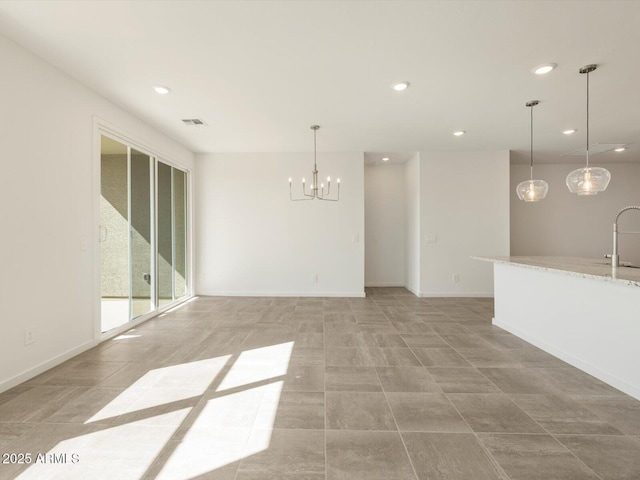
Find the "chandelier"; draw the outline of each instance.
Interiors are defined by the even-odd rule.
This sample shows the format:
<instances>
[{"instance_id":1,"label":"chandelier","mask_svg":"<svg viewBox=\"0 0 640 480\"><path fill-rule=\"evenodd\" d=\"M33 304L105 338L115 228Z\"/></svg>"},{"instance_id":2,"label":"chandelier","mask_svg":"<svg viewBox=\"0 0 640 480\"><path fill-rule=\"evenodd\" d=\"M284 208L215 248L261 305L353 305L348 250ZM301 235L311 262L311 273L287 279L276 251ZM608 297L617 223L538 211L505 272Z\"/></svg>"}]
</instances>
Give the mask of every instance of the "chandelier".
<instances>
[{"instance_id":1,"label":"chandelier","mask_svg":"<svg viewBox=\"0 0 640 480\"><path fill-rule=\"evenodd\" d=\"M312 173L312 182L308 190L307 190L305 177L302 178L302 198L294 198L292 191L292 178L289 178L290 198L293 201L300 201L318 199L328 201L339 201L340 185L340 178L336 179L337 187L337 193L335 198L329 198L331 191L331 177L327 177L326 192L325 189L325 184L318 181L317 159L316 136L317 130L321 127L317 125L313 125L310 127L314 132L314 167Z\"/></svg>"}]
</instances>

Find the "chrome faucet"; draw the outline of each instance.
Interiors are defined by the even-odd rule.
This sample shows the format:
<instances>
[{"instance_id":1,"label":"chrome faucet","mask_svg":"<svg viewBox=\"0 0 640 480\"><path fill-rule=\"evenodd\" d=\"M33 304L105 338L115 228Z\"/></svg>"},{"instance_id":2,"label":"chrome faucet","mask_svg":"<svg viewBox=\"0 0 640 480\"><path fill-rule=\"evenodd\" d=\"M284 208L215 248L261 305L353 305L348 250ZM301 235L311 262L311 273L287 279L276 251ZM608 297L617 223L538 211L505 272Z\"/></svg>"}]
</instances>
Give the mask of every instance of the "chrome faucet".
<instances>
[{"instance_id":1,"label":"chrome faucet","mask_svg":"<svg viewBox=\"0 0 640 480\"><path fill-rule=\"evenodd\" d=\"M618 220L621 214L629 210L640 210L640 206L628 206L621 209L616 215L613 225L613 253L611 256L612 263L612 267L619 267L618 242L618 234L640 234L640 231L632 232L618 232Z\"/></svg>"}]
</instances>

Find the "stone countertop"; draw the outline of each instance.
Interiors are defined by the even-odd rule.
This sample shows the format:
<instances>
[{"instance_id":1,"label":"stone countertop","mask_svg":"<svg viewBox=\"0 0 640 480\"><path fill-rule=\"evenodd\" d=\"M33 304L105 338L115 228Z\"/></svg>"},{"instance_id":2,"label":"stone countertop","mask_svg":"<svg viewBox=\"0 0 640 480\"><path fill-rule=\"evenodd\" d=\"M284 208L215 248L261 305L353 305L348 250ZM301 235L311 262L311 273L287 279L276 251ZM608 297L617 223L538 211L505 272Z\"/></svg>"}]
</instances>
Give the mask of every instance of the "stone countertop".
<instances>
[{"instance_id":1,"label":"stone countertop","mask_svg":"<svg viewBox=\"0 0 640 480\"><path fill-rule=\"evenodd\" d=\"M515 265L533 269L560 273L578 277L609 281L626 285L640 287L640 268L623 267L612 268L610 259L603 258L597 259L577 257L525 256L502 256L500 257L471 257L475 259L497 263Z\"/></svg>"}]
</instances>

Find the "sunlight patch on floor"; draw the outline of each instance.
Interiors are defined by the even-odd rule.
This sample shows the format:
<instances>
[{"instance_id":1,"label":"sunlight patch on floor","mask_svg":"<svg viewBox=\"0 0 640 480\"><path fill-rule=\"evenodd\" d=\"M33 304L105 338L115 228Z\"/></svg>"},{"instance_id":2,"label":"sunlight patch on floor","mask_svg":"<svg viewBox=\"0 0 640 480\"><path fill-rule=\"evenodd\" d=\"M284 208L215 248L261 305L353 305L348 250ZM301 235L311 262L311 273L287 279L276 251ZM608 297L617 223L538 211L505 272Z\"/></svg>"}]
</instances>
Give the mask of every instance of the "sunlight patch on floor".
<instances>
[{"instance_id":1,"label":"sunlight patch on floor","mask_svg":"<svg viewBox=\"0 0 640 480\"><path fill-rule=\"evenodd\" d=\"M49 463L33 464L17 478L21 480L33 480L47 478L65 480L112 479L115 471L118 479L139 480L152 468L160 471L156 479L188 480L225 467L235 468L234 463L269 448L283 385L282 375L286 374L294 343L289 342L242 352L216 388L212 388L230 359L229 355L150 370L84 423L85 427L96 431L63 440L45 454L76 454L80 460L74 464L69 456L67 462L53 466ZM101 425L94 422L112 420L116 426ZM171 437L180 430L176 439Z\"/></svg>"},{"instance_id":2,"label":"sunlight patch on floor","mask_svg":"<svg viewBox=\"0 0 640 480\"><path fill-rule=\"evenodd\" d=\"M230 357L229 355L150 370L112 401L84 423L96 422L134 412L137 407L149 409L169 403L187 399L197 396L202 395L215 378L222 370ZM129 398L135 391L142 392L137 396L145 399L138 402L126 402L125 399Z\"/></svg>"}]
</instances>

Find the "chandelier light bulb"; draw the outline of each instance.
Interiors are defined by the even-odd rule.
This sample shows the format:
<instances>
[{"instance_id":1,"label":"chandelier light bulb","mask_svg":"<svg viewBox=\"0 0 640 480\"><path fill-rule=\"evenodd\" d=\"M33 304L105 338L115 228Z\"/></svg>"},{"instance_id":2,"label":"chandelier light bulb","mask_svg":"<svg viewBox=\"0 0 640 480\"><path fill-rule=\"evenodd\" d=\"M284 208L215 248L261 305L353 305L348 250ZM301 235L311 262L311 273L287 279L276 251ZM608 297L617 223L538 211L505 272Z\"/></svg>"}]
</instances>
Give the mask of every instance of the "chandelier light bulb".
<instances>
[{"instance_id":1,"label":"chandelier light bulb","mask_svg":"<svg viewBox=\"0 0 640 480\"><path fill-rule=\"evenodd\" d=\"M303 176L302 181L303 185L305 183L305 179Z\"/></svg>"},{"instance_id":2,"label":"chandelier light bulb","mask_svg":"<svg viewBox=\"0 0 640 480\"><path fill-rule=\"evenodd\" d=\"M327 178L327 182L330 183L331 179L329 175Z\"/></svg>"},{"instance_id":3,"label":"chandelier light bulb","mask_svg":"<svg viewBox=\"0 0 640 480\"><path fill-rule=\"evenodd\" d=\"M338 178L337 181L338 185L340 182L340 178Z\"/></svg>"}]
</instances>

